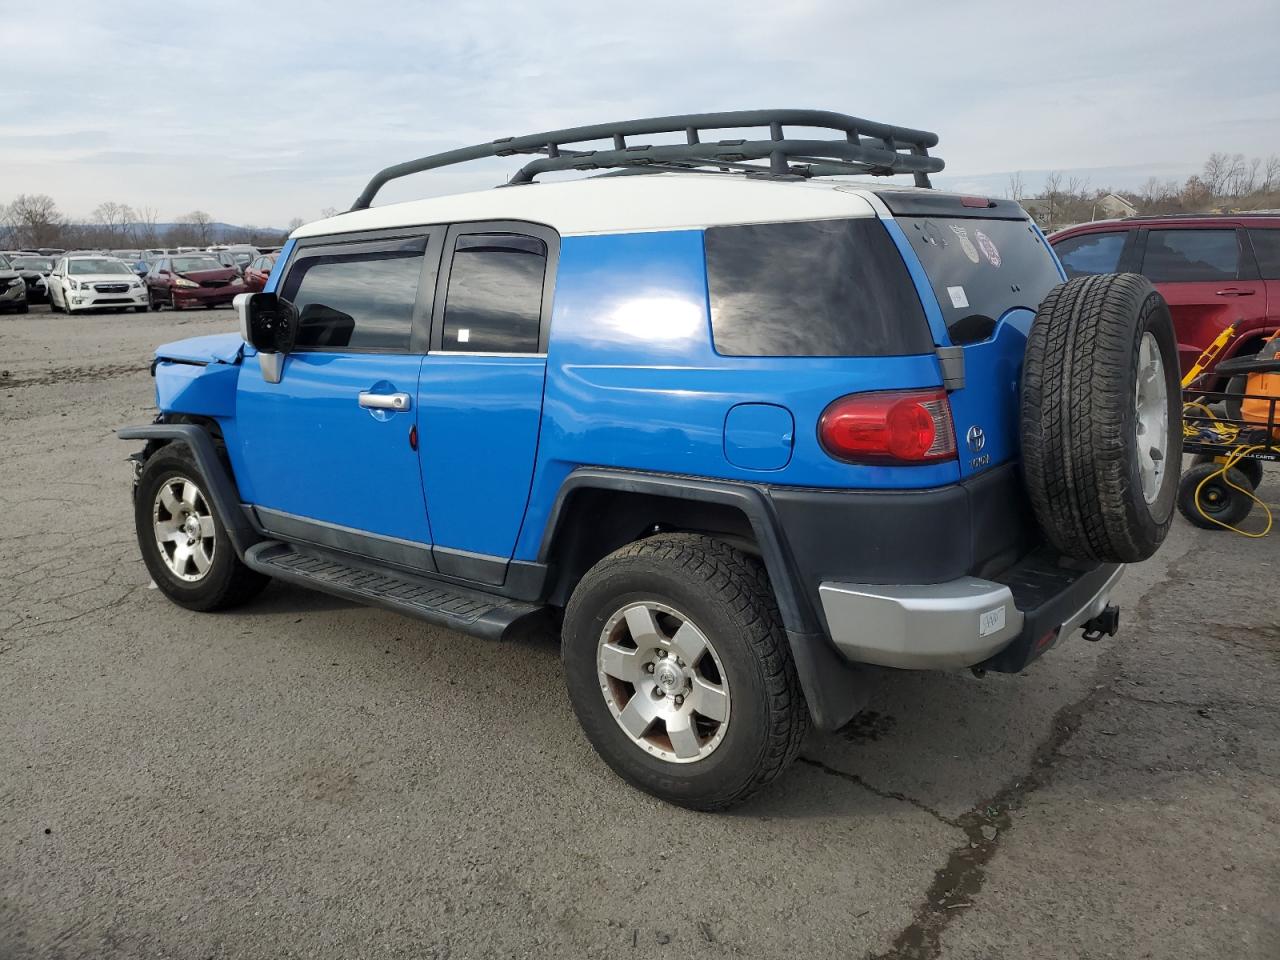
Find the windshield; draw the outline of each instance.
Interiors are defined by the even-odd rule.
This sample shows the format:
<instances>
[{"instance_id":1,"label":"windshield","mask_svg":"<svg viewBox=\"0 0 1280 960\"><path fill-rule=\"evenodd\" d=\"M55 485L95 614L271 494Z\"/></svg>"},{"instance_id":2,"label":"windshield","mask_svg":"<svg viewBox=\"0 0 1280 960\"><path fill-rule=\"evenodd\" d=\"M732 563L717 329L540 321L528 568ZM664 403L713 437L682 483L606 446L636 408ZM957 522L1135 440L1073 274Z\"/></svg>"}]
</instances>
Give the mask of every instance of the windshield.
<instances>
[{"instance_id":1,"label":"windshield","mask_svg":"<svg viewBox=\"0 0 1280 960\"><path fill-rule=\"evenodd\" d=\"M10 262L4 255L0 254L0 269L11 269L11 265Z\"/></svg>"},{"instance_id":2,"label":"windshield","mask_svg":"<svg viewBox=\"0 0 1280 960\"><path fill-rule=\"evenodd\" d=\"M112 255L118 258L132 261L140 258L140 251L136 250L111 250Z\"/></svg>"},{"instance_id":3,"label":"windshield","mask_svg":"<svg viewBox=\"0 0 1280 960\"><path fill-rule=\"evenodd\" d=\"M897 218L925 270L938 301L953 344L975 343L990 337L999 318L1010 309L1021 307L1035 311L1050 289L1063 281L1047 246L1029 221L986 218L939 218L906 216Z\"/></svg>"},{"instance_id":4,"label":"windshield","mask_svg":"<svg viewBox=\"0 0 1280 960\"><path fill-rule=\"evenodd\" d=\"M72 275L115 274L131 274L129 267L124 263L115 259L87 259L76 259L68 261L68 273Z\"/></svg>"},{"instance_id":5,"label":"windshield","mask_svg":"<svg viewBox=\"0 0 1280 960\"><path fill-rule=\"evenodd\" d=\"M53 265L50 259L39 257L16 257L11 260L14 267L20 269L44 271L49 271Z\"/></svg>"},{"instance_id":6,"label":"windshield","mask_svg":"<svg viewBox=\"0 0 1280 960\"><path fill-rule=\"evenodd\" d=\"M185 257L174 257L173 262L173 270L179 273L198 271L226 269L214 256L187 256Z\"/></svg>"}]
</instances>

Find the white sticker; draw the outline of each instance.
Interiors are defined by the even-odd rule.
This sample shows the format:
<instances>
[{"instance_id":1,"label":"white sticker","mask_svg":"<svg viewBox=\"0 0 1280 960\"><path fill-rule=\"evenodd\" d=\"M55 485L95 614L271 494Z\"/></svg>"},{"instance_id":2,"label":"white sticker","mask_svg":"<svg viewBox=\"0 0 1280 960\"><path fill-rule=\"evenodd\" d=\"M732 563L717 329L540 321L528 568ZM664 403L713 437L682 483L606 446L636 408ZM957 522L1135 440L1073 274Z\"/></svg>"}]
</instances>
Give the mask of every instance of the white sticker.
<instances>
[{"instance_id":1,"label":"white sticker","mask_svg":"<svg viewBox=\"0 0 1280 960\"><path fill-rule=\"evenodd\" d=\"M1002 258L997 246L986 234L981 231L976 231L975 238L978 246L983 254L994 268L999 268L1002 262Z\"/></svg>"},{"instance_id":2,"label":"white sticker","mask_svg":"<svg viewBox=\"0 0 1280 960\"><path fill-rule=\"evenodd\" d=\"M1004 628L1006 623L1006 613L1004 605L981 613L979 628L980 636L984 637L997 632Z\"/></svg>"},{"instance_id":3,"label":"white sticker","mask_svg":"<svg viewBox=\"0 0 1280 960\"><path fill-rule=\"evenodd\" d=\"M457 342L461 343L465 343L469 342L470 336L469 328L462 328L457 331Z\"/></svg>"},{"instance_id":4,"label":"white sticker","mask_svg":"<svg viewBox=\"0 0 1280 960\"><path fill-rule=\"evenodd\" d=\"M969 238L966 227L955 225L951 225L950 229L956 236L966 257L974 264L978 264L980 260L979 254L977 249Z\"/></svg>"},{"instance_id":5,"label":"white sticker","mask_svg":"<svg viewBox=\"0 0 1280 960\"><path fill-rule=\"evenodd\" d=\"M968 308L969 302L963 286L949 286L947 289L953 307L959 309Z\"/></svg>"}]
</instances>

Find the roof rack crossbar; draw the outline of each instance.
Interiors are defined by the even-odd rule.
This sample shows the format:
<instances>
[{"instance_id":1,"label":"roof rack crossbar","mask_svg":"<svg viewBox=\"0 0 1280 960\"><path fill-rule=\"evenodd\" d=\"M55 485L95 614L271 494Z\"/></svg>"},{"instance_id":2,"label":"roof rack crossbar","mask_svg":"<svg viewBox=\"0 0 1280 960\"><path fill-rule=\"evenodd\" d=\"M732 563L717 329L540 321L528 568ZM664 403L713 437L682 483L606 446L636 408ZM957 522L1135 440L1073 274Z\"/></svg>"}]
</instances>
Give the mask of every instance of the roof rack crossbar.
<instances>
[{"instance_id":1,"label":"roof rack crossbar","mask_svg":"<svg viewBox=\"0 0 1280 960\"><path fill-rule=\"evenodd\" d=\"M927 153L938 141L937 134L880 123L829 111L792 109L692 114L582 126L518 137L509 137L428 156L385 168L371 179L351 209L366 209L386 183L412 174L479 159L538 153L542 158L525 165L510 182L526 183L539 173L557 170L634 166L639 153L655 162L691 166L715 166L718 160L768 159L770 175L795 175L787 161L800 156L833 160L858 168L844 172L914 174L916 185L929 187L928 174L942 170L944 161ZM701 131L767 126L770 140L703 143ZM790 140L785 137L783 126L828 129L844 133L844 140ZM686 144L627 144L627 137L683 132ZM564 146L602 140L612 141L613 150L572 152ZM589 167L581 156L591 157Z\"/></svg>"}]
</instances>

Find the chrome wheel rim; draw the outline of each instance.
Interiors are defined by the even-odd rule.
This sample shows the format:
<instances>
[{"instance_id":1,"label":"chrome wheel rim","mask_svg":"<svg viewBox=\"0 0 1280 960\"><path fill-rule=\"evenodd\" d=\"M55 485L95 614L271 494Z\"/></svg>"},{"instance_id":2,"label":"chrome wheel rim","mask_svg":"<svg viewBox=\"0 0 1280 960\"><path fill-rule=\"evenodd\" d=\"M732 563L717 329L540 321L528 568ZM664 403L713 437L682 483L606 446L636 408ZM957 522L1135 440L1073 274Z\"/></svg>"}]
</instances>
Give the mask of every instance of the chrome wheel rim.
<instances>
[{"instance_id":1,"label":"chrome wheel rim","mask_svg":"<svg viewBox=\"0 0 1280 960\"><path fill-rule=\"evenodd\" d=\"M730 721L730 692L723 665L708 638L688 617L672 607L649 600L624 606L609 618L598 642L597 668L601 691L615 720L631 741L651 755L672 763L691 763L707 758L722 742Z\"/></svg>"},{"instance_id":2,"label":"chrome wheel rim","mask_svg":"<svg viewBox=\"0 0 1280 960\"><path fill-rule=\"evenodd\" d=\"M171 573L183 581L192 582L201 580L211 568L216 548L216 530L210 506L205 496L198 486L188 478L176 476L165 480L157 492L153 505L153 531L160 555Z\"/></svg>"},{"instance_id":3,"label":"chrome wheel rim","mask_svg":"<svg viewBox=\"0 0 1280 960\"><path fill-rule=\"evenodd\" d=\"M1168 443L1168 398L1164 364L1157 341L1152 333L1146 332L1140 344L1135 399L1135 424L1141 483L1145 501L1149 504L1155 501L1160 491L1165 471Z\"/></svg>"}]
</instances>

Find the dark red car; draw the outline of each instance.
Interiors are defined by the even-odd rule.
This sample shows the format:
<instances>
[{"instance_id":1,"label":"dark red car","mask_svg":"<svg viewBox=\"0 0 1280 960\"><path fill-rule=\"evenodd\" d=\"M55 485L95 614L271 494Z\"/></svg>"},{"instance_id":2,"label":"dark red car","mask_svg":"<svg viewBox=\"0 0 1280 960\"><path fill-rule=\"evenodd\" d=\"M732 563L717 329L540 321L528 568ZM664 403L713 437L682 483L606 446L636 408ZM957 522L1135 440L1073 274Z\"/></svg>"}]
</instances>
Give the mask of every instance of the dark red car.
<instances>
[{"instance_id":1,"label":"dark red car","mask_svg":"<svg viewBox=\"0 0 1280 960\"><path fill-rule=\"evenodd\" d=\"M244 281L246 290L252 292L262 291L276 262L276 254L260 256L251 261L244 269Z\"/></svg>"},{"instance_id":2,"label":"dark red car","mask_svg":"<svg viewBox=\"0 0 1280 960\"><path fill-rule=\"evenodd\" d=\"M170 255L156 260L145 278L150 306L155 311L167 306L175 309L195 305L202 305L208 308L229 304L237 294L245 292L246 288L236 268L224 266L214 255L194 253Z\"/></svg>"},{"instance_id":3,"label":"dark red car","mask_svg":"<svg viewBox=\"0 0 1280 960\"><path fill-rule=\"evenodd\" d=\"M1090 223L1059 231L1049 238L1069 277L1110 272L1140 272L1151 280L1169 304L1177 332L1180 360L1184 373L1224 327L1239 319L1238 332L1219 359L1256 353L1268 336L1280 326L1280 215L1241 215L1142 217Z\"/></svg>"}]
</instances>

